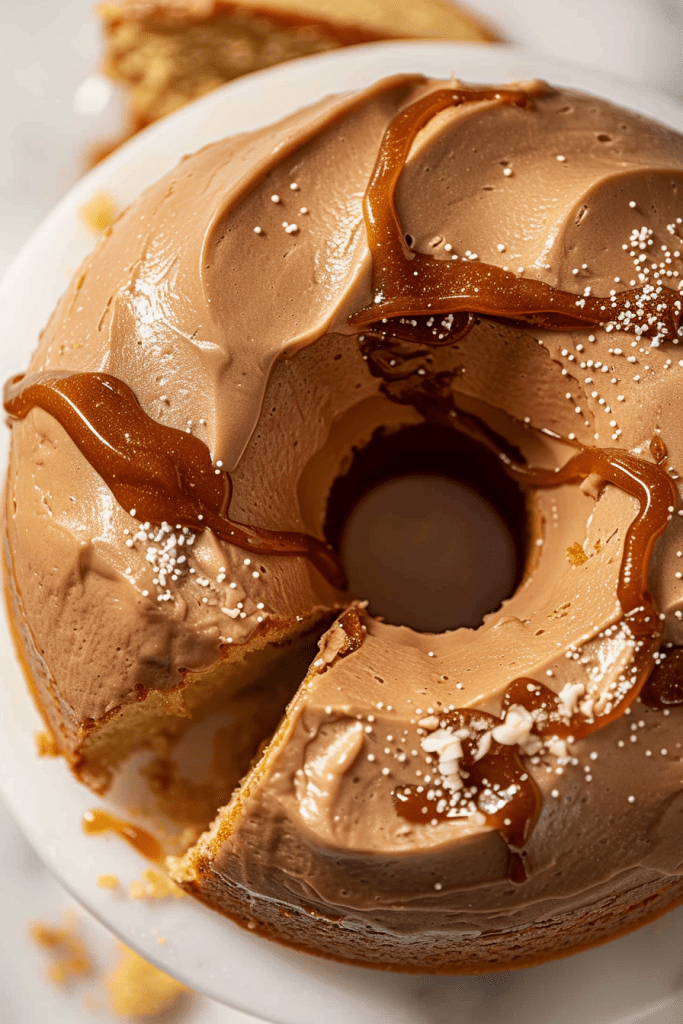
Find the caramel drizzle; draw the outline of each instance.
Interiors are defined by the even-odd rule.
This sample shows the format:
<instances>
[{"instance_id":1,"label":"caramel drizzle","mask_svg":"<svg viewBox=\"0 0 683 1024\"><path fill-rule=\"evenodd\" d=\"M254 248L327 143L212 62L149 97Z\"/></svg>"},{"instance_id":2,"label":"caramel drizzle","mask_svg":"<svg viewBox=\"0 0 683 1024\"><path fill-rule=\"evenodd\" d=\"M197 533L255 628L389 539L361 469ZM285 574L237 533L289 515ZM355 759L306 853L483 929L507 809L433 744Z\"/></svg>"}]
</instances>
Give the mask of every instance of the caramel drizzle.
<instances>
[{"instance_id":1,"label":"caramel drizzle","mask_svg":"<svg viewBox=\"0 0 683 1024\"><path fill-rule=\"evenodd\" d=\"M13 379L5 386L4 409L14 418L23 420L34 407L40 407L57 420L86 459L105 482L120 505L140 522L177 524L199 532L210 528L221 540L254 554L306 557L334 587L346 589L346 576L337 555L324 542L303 533L270 530L240 523L228 518L232 489L230 475L213 465L207 444L191 434L156 422L143 411L130 387L117 378L105 373L54 372Z\"/></svg>"},{"instance_id":2,"label":"caramel drizzle","mask_svg":"<svg viewBox=\"0 0 683 1024\"><path fill-rule=\"evenodd\" d=\"M635 700L652 670L662 631L659 616L647 588L647 571L655 541L665 529L677 500L677 490L661 465L667 453L659 438L651 447L656 466L617 449L580 448L565 466L555 471L525 467L514 462L476 421L453 410L461 428L497 450L511 476L526 488L545 488L580 482L594 473L637 499L640 509L626 532L617 590L622 616L616 625L633 643L630 680L625 678L599 715L567 714L555 692L531 679L515 679L504 692L502 718L471 709L456 709L440 715L440 727L461 735L463 794L450 792L447 786L404 786L393 793L398 814L412 821L444 820L471 811L472 801L504 838L511 850L510 878L521 882L527 876L519 852L535 825L541 806L540 791L523 766L519 746L497 743L490 734L514 703L522 706L534 716L533 732L540 736L583 738L619 716ZM514 325L557 331L595 327L617 321L626 310L631 323L646 333L653 327L661 337L675 338L681 324L681 303L671 288L654 297L634 288L605 298L575 295L478 261L443 259L411 250L395 209L395 190L416 135L438 112L470 102L495 101L526 108L531 97L524 90L448 88L429 93L400 112L386 129L371 180L364 197L364 217L372 264L373 303L350 317L351 324L397 340L393 343L434 346L452 343L470 330L479 314ZM379 364L373 370L389 380L407 377L402 366L398 373ZM383 342L370 338L368 356L376 356ZM480 739L488 732L488 749L482 754ZM414 401L408 392L397 401Z\"/></svg>"},{"instance_id":3,"label":"caramel drizzle","mask_svg":"<svg viewBox=\"0 0 683 1024\"><path fill-rule=\"evenodd\" d=\"M409 249L395 209L395 189L414 140L420 130L440 111L472 102L495 101L526 108L531 97L523 90L446 88L428 94L401 111L386 128L372 177L364 197L364 218L373 267L372 276L374 303L349 317L351 323L360 328L374 326L378 330L443 345L468 329L476 313L517 325L531 325L553 331L595 327L617 319L624 311L647 333L655 323L657 334L675 339L682 319L681 305L676 292L665 287L664 294L646 296L636 287L608 297L580 296L554 288L541 281L522 278L497 266L465 259L445 260ZM429 323L435 313L454 315L446 324L446 333Z\"/></svg>"},{"instance_id":4,"label":"caramel drizzle","mask_svg":"<svg viewBox=\"0 0 683 1024\"><path fill-rule=\"evenodd\" d=\"M582 448L559 470L531 469L507 464L508 472L521 484L528 487L545 488L581 482L594 473L639 501L639 510L627 530L617 586L617 595L622 609L622 619L636 639L648 638L647 647L658 641L661 633L658 614L647 587L647 573L655 542L664 531L678 502L677 488L664 468L618 449ZM608 720L621 713L616 710ZM642 660L639 653L636 660Z\"/></svg>"},{"instance_id":5,"label":"caramel drizzle","mask_svg":"<svg viewBox=\"0 0 683 1024\"><path fill-rule=\"evenodd\" d=\"M399 815L413 822L442 821L468 813L472 802L484 815L488 824L497 829L510 847L509 876L515 882L525 881L526 872L519 852L531 833L540 813L541 797L537 786L524 767L518 745L499 744L491 737L489 750L478 758L480 734L501 725L510 707L522 705L534 718L532 733L542 738L556 737L574 741L587 736L617 718L639 695L653 670L663 628L647 585L648 568L654 545L666 528L678 498L675 485L664 469L618 449L581 448L564 466L556 470L522 467L501 455L508 472L525 487L546 488L581 482L594 473L638 500L639 510L626 532L617 588L622 615L610 632L622 630L634 644L629 678L600 715L567 714L556 692L532 679L518 678L510 683L503 696L501 718L471 709L455 709L439 716L440 726L455 733L463 729L461 773L465 781L464 792L452 797L446 787L433 786L426 793L411 785L394 791L395 806ZM683 702L683 687L675 676L683 661L672 658L669 675L653 686L646 702L656 706Z\"/></svg>"},{"instance_id":6,"label":"caramel drizzle","mask_svg":"<svg viewBox=\"0 0 683 1024\"><path fill-rule=\"evenodd\" d=\"M433 782L428 790L437 790L432 799L414 786L402 787L395 792L395 805L399 815L414 823L443 821L469 813L468 802L471 797L476 801L477 809L483 812L488 823L500 832L510 847L517 849L522 848L537 820L542 803L540 791L524 767L518 746L499 743L491 737L489 749L485 755L479 756L479 746L483 735L501 724L501 719L477 709L457 709L439 716L441 727L447 726L454 734L462 731L462 744L461 774L465 780L465 793L449 804L449 791ZM509 790L515 789L503 798L499 793Z\"/></svg>"}]
</instances>

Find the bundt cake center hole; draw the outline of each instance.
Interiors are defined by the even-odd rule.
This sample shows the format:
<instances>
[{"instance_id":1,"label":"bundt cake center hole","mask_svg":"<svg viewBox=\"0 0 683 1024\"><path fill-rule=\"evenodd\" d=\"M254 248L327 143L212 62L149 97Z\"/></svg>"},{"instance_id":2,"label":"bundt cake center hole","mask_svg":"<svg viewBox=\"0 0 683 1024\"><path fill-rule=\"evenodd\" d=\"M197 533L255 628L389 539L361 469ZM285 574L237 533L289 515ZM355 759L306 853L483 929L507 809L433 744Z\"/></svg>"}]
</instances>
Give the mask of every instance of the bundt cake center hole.
<instances>
[{"instance_id":1,"label":"bundt cake center hole","mask_svg":"<svg viewBox=\"0 0 683 1024\"><path fill-rule=\"evenodd\" d=\"M523 576L527 546L527 519L525 495L505 473L493 452L456 431L424 424L393 433L377 432L367 446L355 452L349 471L335 482L328 505L326 535L341 555L353 594L369 601L369 611L393 624L405 625L421 631L439 632L464 626L476 628L513 593Z\"/></svg>"}]
</instances>

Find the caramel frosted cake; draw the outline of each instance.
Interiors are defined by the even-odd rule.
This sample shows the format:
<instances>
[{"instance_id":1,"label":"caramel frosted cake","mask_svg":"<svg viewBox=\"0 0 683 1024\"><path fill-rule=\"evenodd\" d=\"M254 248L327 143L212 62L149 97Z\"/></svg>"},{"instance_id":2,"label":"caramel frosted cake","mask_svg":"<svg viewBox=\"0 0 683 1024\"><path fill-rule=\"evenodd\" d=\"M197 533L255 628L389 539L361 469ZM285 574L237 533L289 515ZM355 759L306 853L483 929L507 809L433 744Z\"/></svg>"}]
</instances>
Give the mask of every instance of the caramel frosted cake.
<instances>
[{"instance_id":1,"label":"caramel frosted cake","mask_svg":"<svg viewBox=\"0 0 683 1024\"><path fill-rule=\"evenodd\" d=\"M658 914L683 897L681 734L683 693L683 539L677 470L683 458L680 272L683 268L683 137L599 99L536 82L478 88L402 75L355 94L329 98L267 129L209 146L186 160L132 204L81 267L45 330L27 371L5 389L13 444L6 495L6 545L11 611L42 713L77 776L101 792L131 750L171 741L220 702L231 711L218 818L185 856L168 861L173 879L210 906L270 936L326 955L387 968L455 972L524 965L587 946ZM500 495L503 516L517 503L522 522L518 582L513 593L478 626L430 634L380 620L345 586L338 526L360 459L388 446L399 460L407 450L438 453L445 475L470 462ZM291 670L312 638L320 642L307 670Z\"/></svg>"},{"instance_id":2,"label":"caramel frosted cake","mask_svg":"<svg viewBox=\"0 0 683 1024\"><path fill-rule=\"evenodd\" d=\"M106 49L104 71L125 87L132 133L190 101L243 74L269 67L290 59L355 44L393 39L422 38L477 42L494 40L493 34L471 14L447 0L343 0L342 4L333 0L108 0L97 7L105 33Z\"/></svg>"}]
</instances>

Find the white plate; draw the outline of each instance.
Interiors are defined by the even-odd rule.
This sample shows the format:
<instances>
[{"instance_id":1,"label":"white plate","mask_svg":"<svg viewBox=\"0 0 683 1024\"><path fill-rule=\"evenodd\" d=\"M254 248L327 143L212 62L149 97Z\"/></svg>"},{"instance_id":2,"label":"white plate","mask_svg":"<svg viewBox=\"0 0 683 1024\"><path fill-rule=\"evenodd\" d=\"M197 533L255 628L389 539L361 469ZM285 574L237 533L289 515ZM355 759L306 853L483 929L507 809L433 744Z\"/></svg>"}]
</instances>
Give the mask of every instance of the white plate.
<instances>
[{"instance_id":1,"label":"white plate","mask_svg":"<svg viewBox=\"0 0 683 1024\"><path fill-rule=\"evenodd\" d=\"M87 837L81 829L82 814L98 802L71 777L61 762L36 759L33 735L41 726L13 655L5 625L0 634L0 665L5 691L0 722L0 788L32 844L68 890L126 942L197 991L280 1024L442 1024L490 1024L498 1020L510 1024L679 1024L683 1017L683 911L674 912L655 925L599 949L543 967L479 978L444 978L386 974L328 962L272 944L242 930L193 901L133 902L95 886L98 874L114 872L124 880L138 876L146 864L119 838ZM446 77L452 72L467 81L496 82L539 76L607 97L683 130L683 106L638 86L608 79L595 72L513 48L416 43L379 44L291 63L241 80L210 95L138 136L76 185L24 247L0 288L2 326L0 377L23 370L40 331L69 277L93 243L77 218L77 209L98 189L105 188L123 206L188 152L223 135L267 124L326 93L359 87L387 74L411 70Z\"/></svg>"}]
</instances>

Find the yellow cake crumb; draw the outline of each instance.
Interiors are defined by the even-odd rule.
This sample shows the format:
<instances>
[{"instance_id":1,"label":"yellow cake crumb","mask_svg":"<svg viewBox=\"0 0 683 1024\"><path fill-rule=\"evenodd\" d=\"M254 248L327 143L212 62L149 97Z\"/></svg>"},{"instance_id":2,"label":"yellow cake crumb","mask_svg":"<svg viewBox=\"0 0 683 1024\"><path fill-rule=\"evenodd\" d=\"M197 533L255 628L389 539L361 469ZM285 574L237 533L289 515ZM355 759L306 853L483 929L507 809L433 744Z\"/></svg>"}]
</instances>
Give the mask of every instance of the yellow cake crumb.
<instances>
[{"instance_id":1,"label":"yellow cake crumb","mask_svg":"<svg viewBox=\"0 0 683 1024\"><path fill-rule=\"evenodd\" d=\"M60 751L54 736L49 731L42 731L35 734L37 753L39 757L59 757Z\"/></svg>"},{"instance_id":2,"label":"yellow cake crumb","mask_svg":"<svg viewBox=\"0 0 683 1024\"><path fill-rule=\"evenodd\" d=\"M102 888L109 889L116 889L119 884L119 880L117 876L113 874L103 874L98 876L97 881L97 885Z\"/></svg>"},{"instance_id":3,"label":"yellow cake crumb","mask_svg":"<svg viewBox=\"0 0 683 1024\"><path fill-rule=\"evenodd\" d=\"M580 543L576 542L568 548L566 553L568 561L573 565L577 566L585 563L589 559Z\"/></svg>"},{"instance_id":4,"label":"yellow cake crumb","mask_svg":"<svg viewBox=\"0 0 683 1024\"><path fill-rule=\"evenodd\" d=\"M111 1008L116 1015L124 1018L151 1017L170 1008L189 990L179 982L150 964L130 949L121 945L121 959L112 973L107 976L106 982Z\"/></svg>"},{"instance_id":5,"label":"yellow cake crumb","mask_svg":"<svg viewBox=\"0 0 683 1024\"><path fill-rule=\"evenodd\" d=\"M89 229L97 234L106 233L111 227L115 218L115 205L111 195L102 189L92 195L90 199L80 207L79 212L82 220Z\"/></svg>"},{"instance_id":6,"label":"yellow cake crumb","mask_svg":"<svg viewBox=\"0 0 683 1024\"><path fill-rule=\"evenodd\" d=\"M67 914L64 926L54 926L35 921L30 927L30 934L34 941L53 955L53 962L48 969L48 976L54 983L62 985L66 984L75 978L92 974L93 966L83 941L77 934L77 923L75 913Z\"/></svg>"},{"instance_id":7,"label":"yellow cake crumb","mask_svg":"<svg viewBox=\"0 0 683 1024\"><path fill-rule=\"evenodd\" d=\"M163 899L171 896L177 899L182 898L184 893L166 874L152 869L148 869L143 872L143 879L133 881L129 888L130 899Z\"/></svg>"}]
</instances>

